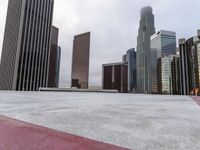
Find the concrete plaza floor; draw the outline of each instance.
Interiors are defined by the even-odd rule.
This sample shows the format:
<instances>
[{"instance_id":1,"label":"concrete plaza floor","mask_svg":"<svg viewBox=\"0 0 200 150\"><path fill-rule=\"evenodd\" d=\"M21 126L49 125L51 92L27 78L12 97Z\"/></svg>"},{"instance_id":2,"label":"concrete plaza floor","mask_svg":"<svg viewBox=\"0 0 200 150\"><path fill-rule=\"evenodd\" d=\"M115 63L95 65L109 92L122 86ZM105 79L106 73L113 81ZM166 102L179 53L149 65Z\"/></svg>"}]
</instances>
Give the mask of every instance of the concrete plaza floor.
<instances>
[{"instance_id":1,"label":"concrete plaza floor","mask_svg":"<svg viewBox=\"0 0 200 150\"><path fill-rule=\"evenodd\" d=\"M187 96L172 96L150 95L139 95L110 93L68 93L46 92L0 92L0 114L27 122L62 131L83 137L112 144L131 149L136 150L200 150L200 106Z\"/></svg>"}]
</instances>

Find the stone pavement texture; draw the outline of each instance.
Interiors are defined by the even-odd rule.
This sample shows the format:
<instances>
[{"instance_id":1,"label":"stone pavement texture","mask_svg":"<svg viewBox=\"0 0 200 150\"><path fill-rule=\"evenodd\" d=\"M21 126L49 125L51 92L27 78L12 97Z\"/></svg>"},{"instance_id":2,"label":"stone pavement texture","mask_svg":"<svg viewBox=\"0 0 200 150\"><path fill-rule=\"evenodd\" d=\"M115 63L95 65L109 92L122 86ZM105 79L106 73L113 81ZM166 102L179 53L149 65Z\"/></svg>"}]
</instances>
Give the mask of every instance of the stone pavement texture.
<instances>
[{"instance_id":1,"label":"stone pavement texture","mask_svg":"<svg viewBox=\"0 0 200 150\"><path fill-rule=\"evenodd\" d=\"M185 96L173 96L151 95L138 95L114 93L82 93L32 92L0 92L0 115L2 115L13 118L33 124L46 127L64 132L70 134L90 139L97 141L135 150L200 150L200 106L192 98Z\"/></svg>"}]
</instances>

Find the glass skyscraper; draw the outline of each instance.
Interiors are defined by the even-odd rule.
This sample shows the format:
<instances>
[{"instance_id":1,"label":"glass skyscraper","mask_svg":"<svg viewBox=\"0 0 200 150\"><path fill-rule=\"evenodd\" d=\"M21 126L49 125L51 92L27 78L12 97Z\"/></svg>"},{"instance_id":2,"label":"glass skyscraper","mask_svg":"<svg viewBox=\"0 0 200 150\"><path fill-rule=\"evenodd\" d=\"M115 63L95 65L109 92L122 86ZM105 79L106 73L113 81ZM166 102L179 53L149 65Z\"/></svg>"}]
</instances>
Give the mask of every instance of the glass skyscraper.
<instances>
[{"instance_id":1,"label":"glass skyscraper","mask_svg":"<svg viewBox=\"0 0 200 150\"><path fill-rule=\"evenodd\" d=\"M159 31L153 35L151 37L151 49L156 49L158 52L158 57L160 57L164 55L168 55L171 54L175 55L176 53L176 33L171 31L168 31L162 30L160 31Z\"/></svg>"},{"instance_id":2,"label":"glass skyscraper","mask_svg":"<svg viewBox=\"0 0 200 150\"><path fill-rule=\"evenodd\" d=\"M50 51L51 39L51 30L52 26L53 12L54 0L9 0L8 5L7 17L6 22L4 37L3 47L2 52L0 76L0 90L15 90L32 91L37 90L41 87L47 87L48 81L48 67Z\"/></svg>"},{"instance_id":3,"label":"glass skyscraper","mask_svg":"<svg viewBox=\"0 0 200 150\"><path fill-rule=\"evenodd\" d=\"M137 86L137 79L136 75L137 77L136 66L136 53L135 48L131 48L133 49L129 49L126 54L126 61L128 64L128 91L131 92L136 92L137 88L136 90L137 87L136 84Z\"/></svg>"},{"instance_id":4,"label":"glass skyscraper","mask_svg":"<svg viewBox=\"0 0 200 150\"><path fill-rule=\"evenodd\" d=\"M149 6L148 6L141 9L141 15L140 24L138 32L137 43L137 92L140 93L149 93L151 92L150 75L150 67L151 69L150 60L151 55L150 46L150 38L155 32L154 21L154 17L152 8Z\"/></svg>"},{"instance_id":5,"label":"glass skyscraper","mask_svg":"<svg viewBox=\"0 0 200 150\"><path fill-rule=\"evenodd\" d=\"M179 62L179 56L175 55L165 55L158 59L158 66L157 71L158 69L158 74L157 79L158 77L158 93L161 94L179 94L179 65L178 60Z\"/></svg>"},{"instance_id":6,"label":"glass skyscraper","mask_svg":"<svg viewBox=\"0 0 200 150\"><path fill-rule=\"evenodd\" d=\"M166 31L162 30L158 32L151 36L151 41L150 45L151 49L151 62L150 60L151 68L151 75L150 79L151 89L151 93L157 93L157 76L156 78L157 72L157 59L161 57L161 56L170 55L175 55L176 53L176 33L171 31Z\"/></svg>"}]
</instances>

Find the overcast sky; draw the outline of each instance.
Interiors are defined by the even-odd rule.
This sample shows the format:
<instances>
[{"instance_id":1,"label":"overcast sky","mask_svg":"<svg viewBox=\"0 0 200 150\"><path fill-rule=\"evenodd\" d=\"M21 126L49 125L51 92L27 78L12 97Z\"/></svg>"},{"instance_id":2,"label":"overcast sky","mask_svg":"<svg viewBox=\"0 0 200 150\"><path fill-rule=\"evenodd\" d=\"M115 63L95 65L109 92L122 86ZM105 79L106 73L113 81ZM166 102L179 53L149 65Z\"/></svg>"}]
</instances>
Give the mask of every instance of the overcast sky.
<instances>
[{"instance_id":1,"label":"overcast sky","mask_svg":"<svg viewBox=\"0 0 200 150\"><path fill-rule=\"evenodd\" d=\"M196 35L197 29L200 29L200 17L199 12L200 0L55 0L54 13L54 19L53 24L60 29L59 44L62 49L61 69L60 76L60 87L68 87L70 84L71 71L72 53L72 44L74 35L89 31L91 31L90 77L90 85L95 86L100 86L101 84L102 64L121 61L121 57L129 48L136 47L136 41L139 24L140 14L140 10L143 6L150 5L153 7L155 18L155 22L156 30L167 30L176 31L177 35L177 39L184 37L188 38L188 37ZM4 31L8 0L0 0L0 51L1 53Z\"/></svg>"}]
</instances>

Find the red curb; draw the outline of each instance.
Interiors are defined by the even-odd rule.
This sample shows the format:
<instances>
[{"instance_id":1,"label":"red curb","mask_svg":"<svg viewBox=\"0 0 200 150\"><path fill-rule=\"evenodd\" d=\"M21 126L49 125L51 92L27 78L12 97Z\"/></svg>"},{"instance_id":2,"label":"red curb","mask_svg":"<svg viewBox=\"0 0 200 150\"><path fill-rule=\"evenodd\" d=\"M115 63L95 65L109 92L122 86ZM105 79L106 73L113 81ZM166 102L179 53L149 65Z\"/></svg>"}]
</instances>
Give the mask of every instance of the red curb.
<instances>
[{"instance_id":1,"label":"red curb","mask_svg":"<svg viewBox=\"0 0 200 150\"><path fill-rule=\"evenodd\" d=\"M0 116L0 150L128 150L128 149L105 143L92 140L74 135L66 133L35 125L27 123L6 117L2 116Z\"/></svg>"},{"instance_id":2,"label":"red curb","mask_svg":"<svg viewBox=\"0 0 200 150\"><path fill-rule=\"evenodd\" d=\"M192 96L191 98L199 105L200 105L200 97L198 96Z\"/></svg>"}]
</instances>

